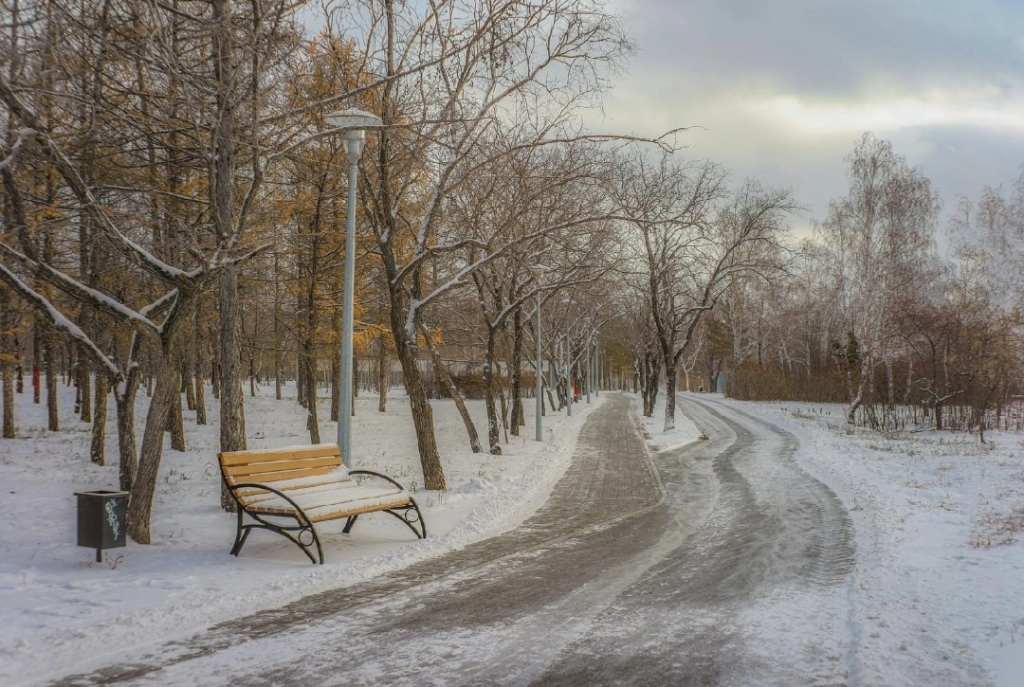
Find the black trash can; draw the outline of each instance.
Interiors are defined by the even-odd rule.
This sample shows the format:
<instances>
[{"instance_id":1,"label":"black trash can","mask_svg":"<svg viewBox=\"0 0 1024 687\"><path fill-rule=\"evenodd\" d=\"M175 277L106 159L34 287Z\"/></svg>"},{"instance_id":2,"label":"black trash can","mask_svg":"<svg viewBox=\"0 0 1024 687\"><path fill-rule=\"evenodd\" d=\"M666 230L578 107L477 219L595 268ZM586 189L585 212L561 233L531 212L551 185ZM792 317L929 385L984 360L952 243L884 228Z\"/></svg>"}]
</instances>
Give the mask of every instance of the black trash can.
<instances>
[{"instance_id":1,"label":"black trash can","mask_svg":"<svg viewBox=\"0 0 1024 687\"><path fill-rule=\"evenodd\" d=\"M128 492L118 491L97 490L88 492L76 492L77 500L77 545L96 549L96 562L102 562L102 553L105 549L124 547L126 543L126 520Z\"/></svg>"}]
</instances>

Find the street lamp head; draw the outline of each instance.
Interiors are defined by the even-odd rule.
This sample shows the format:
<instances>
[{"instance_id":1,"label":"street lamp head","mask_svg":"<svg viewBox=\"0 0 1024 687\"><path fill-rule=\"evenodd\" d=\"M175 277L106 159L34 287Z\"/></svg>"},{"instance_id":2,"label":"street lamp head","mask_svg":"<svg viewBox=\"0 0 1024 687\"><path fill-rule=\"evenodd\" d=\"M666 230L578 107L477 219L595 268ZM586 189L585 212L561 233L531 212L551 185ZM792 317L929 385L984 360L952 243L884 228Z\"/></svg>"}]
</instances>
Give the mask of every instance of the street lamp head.
<instances>
[{"instance_id":1,"label":"street lamp head","mask_svg":"<svg viewBox=\"0 0 1024 687\"><path fill-rule=\"evenodd\" d=\"M344 129L359 129L378 128L384 125L382 120L374 114L355 108L348 108L348 109L329 113L326 117L328 124L337 128Z\"/></svg>"},{"instance_id":2,"label":"street lamp head","mask_svg":"<svg viewBox=\"0 0 1024 687\"><path fill-rule=\"evenodd\" d=\"M382 120L371 113L355 108L349 108L345 110L333 112L327 115L326 120L330 125L340 129L346 130L345 141L346 154L350 164L357 164L366 140L365 130L383 126Z\"/></svg>"}]
</instances>

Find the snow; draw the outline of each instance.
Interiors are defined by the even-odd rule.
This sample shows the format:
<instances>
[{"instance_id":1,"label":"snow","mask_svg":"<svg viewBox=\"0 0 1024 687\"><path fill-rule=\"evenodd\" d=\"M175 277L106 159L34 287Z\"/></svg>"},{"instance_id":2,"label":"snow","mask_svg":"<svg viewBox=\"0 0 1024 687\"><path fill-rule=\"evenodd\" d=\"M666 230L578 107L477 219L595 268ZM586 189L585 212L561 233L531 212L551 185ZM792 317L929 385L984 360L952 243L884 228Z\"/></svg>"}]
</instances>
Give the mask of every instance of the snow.
<instances>
[{"instance_id":1,"label":"snow","mask_svg":"<svg viewBox=\"0 0 1024 687\"><path fill-rule=\"evenodd\" d=\"M674 412L675 428L666 432L664 430L665 408L665 393L658 394L652 417L643 417L643 405L640 396L634 396L636 414L640 418L642 430L648 443L650 450L654 452L676 449L700 439L701 433L690 419L682 413L678 403Z\"/></svg>"},{"instance_id":2,"label":"snow","mask_svg":"<svg viewBox=\"0 0 1024 687\"><path fill-rule=\"evenodd\" d=\"M544 420L545 442L533 441L532 403L526 402L526 431L503 446L504 455L472 454L461 419L451 401L433 401L437 438L449 487L448 492L424 491L407 398L389 397L387 413L378 413L376 396L357 397L353 423L354 469L372 469L398 480L413 494L424 513L429 538L417 541L402 523L384 514L363 515L350 535L340 534L345 520L319 523L327 564L311 565L299 549L282 537L257 530L237 558L228 555L235 533L235 516L219 510L217 400L206 398L211 426L196 426L193 413L186 411L187 452L175 452L165 445L153 516L153 545L107 550L104 563L95 563L95 551L75 546L75 491L117 487L117 465L98 467L89 462L89 426L71 415L75 390L60 385L61 432L46 432L46 404L32 405L30 391L16 396L19 438L0 441L0 524L0 685L31 685L117 660L129 650L188 635L225 620L261 609L276 607L308 594L360 582L516 527L541 505L571 460L580 426L599 403L574 405L572 418L550 413ZM287 387L284 401L274 401L272 388L245 400L250 449L309 444L304 412L294 400L295 387ZM116 461L116 421L111 402L106 455ZM469 400L468 407L479 429L487 428L483 402ZM138 405L140 443L148 398L141 392ZM321 436L334 437L336 423L321 422ZM328 417L329 400L321 398L319 416Z\"/></svg>"},{"instance_id":3,"label":"snow","mask_svg":"<svg viewBox=\"0 0 1024 687\"><path fill-rule=\"evenodd\" d=\"M95 467L88 462L88 427L71 417L72 390L62 387L62 432L45 432L45 405L33 406L27 393L18 397L20 439L0 441L0 523L0 685L30 685L115 662L125 655L259 609L275 607L309 593L356 583L517 526L543 502L571 459L579 428L596 404L574 404L572 419L559 414L545 418L545 443L532 442L532 415L523 436L502 447L506 455L472 454L457 412L449 401L433 401L438 439L450 488L446 493L423 491L407 400L391 397L387 414L377 414L375 397L357 399L353 446L361 447L353 467L377 470L402 481L424 509L430 537L418 542L400 522L378 514L362 518L351 535L339 534L344 521L321 524L328 564L316 567L283 538L256 531L237 560L227 554L234 536L234 518L218 508L217 426L197 427L187 419L188 452L165 451L154 515L154 544L109 551L103 564L93 562L93 551L74 546L74 491L116 486L116 467ZM756 600L729 621L767 639L751 649L753 661L798 663L815 636L832 638L822 648L844 667L849 685L984 684L1006 687L1024 682L1024 474L1024 435L989 431L984 445L974 436L934 431L887 435L845 426L841 406L786 403L746 403L705 395L786 429L798 439L795 463L837 494L852 522L856 560L844 583L815 590L780 590ZM305 443L305 414L291 398L278 402L265 390L245 406L252 450ZM678 411L674 431L663 433L664 398L642 425L652 450L667 450L701 440L698 428ZM464 631L434 639L467 656L492 650L496 637ZM468 403L479 428L487 426L481 402ZM113 424L108 434L108 456L117 455ZM233 651L258 652L268 647L254 642ZM334 423L322 422L322 435L332 438ZM767 485L752 462L750 476ZM502 636L500 641L514 644L524 636ZM208 400L211 416L216 418L216 401ZM211 656L213 664L237 656Z\"/></svg>"},{"instance_id":4,"label":"snow","mask_svg":"<svg viewBox=\"0 0 1024 687\"><path fill-rule=\"evenodd\" d=\"M795 403L747 403L725 400L729 405L766 419L796 435L801 443L795 457L803 469L832 488L850 513L855 533L856 563L845 590L841 618L847 627L847 645L842 647L850 667L850 684L964 684L962 675L984 676L1000 687L1024 685L1024 588L1019 577L1024 565L1024 437L1014 433L987 432L985 445L976 436L933 431L886 435L845 425L842 406Z\"/></svg>"}]
</instances>

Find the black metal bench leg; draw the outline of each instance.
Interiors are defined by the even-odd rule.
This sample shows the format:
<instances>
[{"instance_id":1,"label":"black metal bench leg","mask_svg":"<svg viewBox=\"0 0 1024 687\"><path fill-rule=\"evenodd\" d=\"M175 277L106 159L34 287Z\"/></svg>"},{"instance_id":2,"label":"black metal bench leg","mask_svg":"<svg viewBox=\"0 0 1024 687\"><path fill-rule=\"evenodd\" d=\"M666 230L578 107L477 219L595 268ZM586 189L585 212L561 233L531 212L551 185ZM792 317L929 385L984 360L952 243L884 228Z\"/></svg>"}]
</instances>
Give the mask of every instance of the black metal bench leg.
<instances>
[{"instance_id":1,"label":"black metal bench leg","mask_svg":"<svg viewBox=\"0 0 1024 687\"><path fill-rule=\"evenodd\" d=\"M420 539L425 539L427 535L425 521L419 508L417 503L412 499L412 504L417 514L421 531Z\"/></svg>"},{"instance_id":2,"label":"black metal bench leg","mask_svg":"<svg viewBox=\"0 0 1024 687\"><path fill-rule=\"evenodd\" d=\"M399 519L408 527L413 531L417 538L424 539L426 535L425 521L419 508L414 499L410 499L411 505L405 507L400 509L388 509L384 511ZM415 512L415 517L410 517L410 512Z\"/></svg>"},{"instance_id":3,"label":"black metal bench leg","mask_svg":"<svg viewBox=\"0 0 1024 687\"><path fill-rule=\"evenodd\" d=\"M231 553L237 557L239 554L253 528L252 526L248 526L244 528L244 532L236 544L235 548L232 549Z\"/></svg>"},{"instance_id":4,"label":"black metal bench leg","mask_svg":"<svg viewBox=\"0 0 1024 687\"><path fill-rule=\"evenodd\" d=\"M348 517L345 525L343 529L343 534L349 534L351 530L354 525L358 515L354 515Z\"/></svg>"},{"instance_id":5,"label":"black metal bench leg","mask_svg":"<svg viewBox=\"0 0 1024 687\"><path fill-rule=\"evenodd\" d=\"M244 512L242 508L236 504L238 517L237 518L237 528L235 541L229 554L237 556L244 542L249 530L245 530L243 535L243 516Z\"/></svg>"}]
</instances>

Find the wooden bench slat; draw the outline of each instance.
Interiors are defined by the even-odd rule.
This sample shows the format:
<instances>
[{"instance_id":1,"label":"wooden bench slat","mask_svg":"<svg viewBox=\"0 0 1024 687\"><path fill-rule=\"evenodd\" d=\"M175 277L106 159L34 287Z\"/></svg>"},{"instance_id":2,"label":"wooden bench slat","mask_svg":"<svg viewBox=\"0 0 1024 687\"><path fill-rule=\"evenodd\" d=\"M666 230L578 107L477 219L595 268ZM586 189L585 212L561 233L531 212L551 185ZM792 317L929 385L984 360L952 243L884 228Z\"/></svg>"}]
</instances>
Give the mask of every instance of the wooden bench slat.
<instances>
[{"instance_id":1,"label":"wooden bench slat","mask_svg":"<svg viewBox=\"0 0 1024 687\"><path fill-rule=\"evenodd\" d=\"M337 444L321 444L307 447L285 447L278 449L240 451L219 453L219 460L224 465L233 465L274 461L333 456L341 457Z\"/></svg>"},{"instance_id":2,"label":"wooden bench slat","mask_svg":"<svg viewBox=\"0 0 1024 687\"><path fill-rule=\"evenodd\" d=\"M320 522L325 520L338 519L375 511L406 506L410 503L410 497L395 495L395 498L382 497L368 502L364 501L352 503L345 507L340 504L332 504L307 508L303 509L311 522ZM268 515L276 515L291 516L295 515L295 510L289 507L261 506L248 509L252 512Z\"/></svg>"},{"instance_id":3,"label":"wooden bench slat","mask_svg":"<svg viewBox=\"0 0 1024 687\"><path fill-rule=\"evenodd\" d=\"M326 475L330 474L337 471L337 466L328 466L312 469L307 469L302 471L286 470L282 470L278 472L257 474L258 475L243 475L236 477L228 477L229 483L236 484L250 482L273 484L278 488L277 483L283 481L299 478L309 478Z\"/></svg>"},{"instance_id":4,"label":"wooden bench slat","mask_svg":"<svg viewBox=\"0 0 1024 687\"><path fill-rule=\"evenodd\" d=\"M310 520L315 523L330 520L373 512L391 508L399 508L408 505L410 501L406 500L382 505L377 505L367 506L355 509L347 510L342 514L338 514L329 512L318 515L310 514Z\"/></svg>"},{"instance_id":5,"label":"wooden bench slat","mask_svg":"<svg viewBox=\"0 0 1024 687\"><path fill-rule=\"evenodd\" d=\"M339 475L337 470L330 470L328 471L314 471L318 474L310 475L304 475L308 482L305 486L309 487L324 486L332 486L342 482L355 482L346 474ZM242 488L234 493L244 500L249 496L253 494L262 494L267 492L256 488ZM286 486L282 486L282 482L287 486L287 480L281 480L271 485L276 489L287 492L292 487ZM265 483L270 484L267 480L260 480L260 483ZM243 480L235 480L235 483L241 482Z\"/></svg>"},{"instance_id":6,"label":"wooden bench slat","mask_svg":"<svg viewBox=\"0 0 1024 687\"><path fill-rule=\"evenodd\" d=\"M336 457L299 459L290 461L278 461L230 466L224 466L225 475L238 478L247 475L262 475L268 473L286 471L298 471L324 467L335 468L341 465L340 459Z\"/></svg>"},{"instance_id":7,"label":"wooden bench slat","mask_svg":"<svg viewBox=\"0 0 1024 687\"><path fill-rule=\"evenodd\" d=\"M404 506L410 504L410 500L407 496L402 499L382 497L369 502L363 501L358 503L350 504L345 507L338 505L326 505L305 509L306 514L313 522L350 516L387 508Z\"/></svg>"},{"instance_id":8,"label":"wooden bench slat","mask_svg":"<svg viewBox=\"0 0 1024 687\"><path fill-rule=\"evenodd\" d=\"M303 487L283 488L279 489L293 499L299 495L321 493L337 489L355 488L358 486L356 482L347 478L343 480L334 479L310 484ZM246 504L256 504L274 496L273 492L263 490L247 489L241 495ZM273 485L276 490L278 485ZM328 475L324 477L332 477Z\"/></svg>"},{"instance_id":9,"label":"wooden bench slat","mask_svg":"<svg viewBox=\"0 0 1024 687\"><path fill-rule=\"evenodd\" d=\"M310 490L293 490L285 492L303 511L328 508L341 512L346 510L346 504L351 504L354 508L362 507L366 502L384 499L388 501L409 501L409 494L390 486L386 488L353 486L349 487L317 488ZM269 492L249 498L249 503L253 510L267 508L295 510L278 495Z\"/></svg>"}]
</instances>

